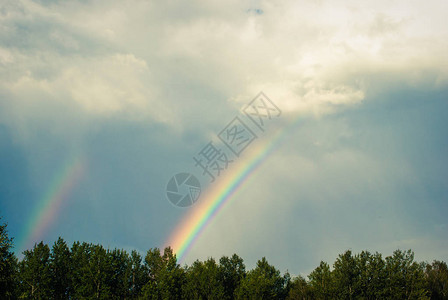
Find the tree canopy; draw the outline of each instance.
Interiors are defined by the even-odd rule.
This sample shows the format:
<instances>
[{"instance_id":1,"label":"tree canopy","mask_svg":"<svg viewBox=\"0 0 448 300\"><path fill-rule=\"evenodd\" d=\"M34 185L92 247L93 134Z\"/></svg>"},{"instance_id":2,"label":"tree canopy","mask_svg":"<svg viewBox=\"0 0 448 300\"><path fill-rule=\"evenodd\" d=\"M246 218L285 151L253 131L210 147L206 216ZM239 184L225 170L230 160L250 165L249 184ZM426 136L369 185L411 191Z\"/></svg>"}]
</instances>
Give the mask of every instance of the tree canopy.
<instances>
[{"instance_id":1,"label":"tree canopy","mask_svg":"<svg viewBox=\"0 0 448 300\"><path fill-rule=\"evenodd\" d=\"M414 253L410 250L397 250L385 258L379 253L362 252L355 255L349 250L339 255L331 266L323 260L307 277L299 276L291 276L287 271L283 274L264 257L258 260L254 269L247 271L243 259L235 254L230 257L224 256L217 261L212 257L204 261L197 260L190 265L181 266L171 248L167 247L162 251L157 248L149 249L144 256L136 251L129 252L119 249L106 249L101 245L82 242L75 242L69 247L61 237L51 247L43 242L35 244L33 248L23 252L23 258L19 261L12 252L13 239L8 236L7 227L4 223L0 228L0 299L448 299L448 268L445 262L436 260L431 263L419 263L414 260Z\"/></svg>"}]
</instances>

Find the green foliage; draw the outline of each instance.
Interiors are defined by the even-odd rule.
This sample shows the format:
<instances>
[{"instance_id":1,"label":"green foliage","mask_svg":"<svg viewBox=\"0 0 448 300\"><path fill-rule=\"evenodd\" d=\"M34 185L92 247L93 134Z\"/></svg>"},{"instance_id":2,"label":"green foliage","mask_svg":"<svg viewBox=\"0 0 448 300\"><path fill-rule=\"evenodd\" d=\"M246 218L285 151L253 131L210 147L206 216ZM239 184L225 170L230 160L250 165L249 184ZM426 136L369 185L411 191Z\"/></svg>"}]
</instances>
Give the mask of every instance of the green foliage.
<instances>
[{"instance_id":1,"label":"green foliage","mask_svg":"<svg viewBox=\"0 0 448 300\"><path fill-rule=\"evenodd\" d=\"M372 255L367 251L363 251L355 257L356 262L356 266L358 270L358 275L359 277L356 286L357 291L362 299L383 299L385 294L386 276L385 266L385 262L382 258L381 254L377 253Z\"/></svg>"},{"instance_id":2,"label":"green foliage","mask_svg":"<svg viewBox=\"0 0 448 300\"><path fill-rule=\"evenodd\" d=\"M142 263L142 257L137 251L133 250L131 253L128 263L127 274L127 286L129 290L129 298L134 299L141 295L142 289L146 282L146 278L145 269Z\"/></svg>"},{"instance_id":3,"label":"green foliage","mask_svg":"<svg viewBox=\"0 0 448 300\"><path fill-rule=\"evenodd\" d=\"M14 255L11 251L13 244L13 239L8 236L7 228L7 224L0 224L0 299L8 299L15 298L16 292L16 278L17 260Z\"/></svg>"},{"instance_id":4,"label":"green foliage","mask_svg":"<svg viewBox=\"0 0 448 300\"><path fill-rule=\"evenodd\" d=\"M222 256L218 264L212 257L203 262L198 260L189 266L181 268L171 247L165 248L162 255L158 248L149 249L144 258L135 250L130 253L117 249L109 250L100 245L74 242L70 249L61 237L53 244L52 248L42 242L23 252L24 258L19 262L11 251L12 239L8 237L6 225L0 225L0 299L200 299L394 299L448 299L448 268L445 262L435 261L431 264L415 263L413 251L396 250L392 255L383 259L381 254L366 251L353 255L351 251L340 254L335 261L331 270L328 263L321 261L318 267L308 275L308 282L302 275L291 279L289 273L282 274L264 258L258 261L255 268L247 272L242 258L235 254L231 257Z\"/></svg>"},{"instance_id":5,"label":"green foliage","mask_svg":"<svg viewBox=\"0 0 448 300\"><path fill-rule=\"evenodd\" d=\"M219 270L219 281L223 284L224 292L223 299L234 299L236 290L240 286L241 280L245 277L246 273L245 266L242 258L235 254L230 258L226 256L221 257L220 261Z\"/></svg>"},{"instance_id":6,"label":"green foliage","mask_svg":"<svg viewBox=\"0 0 448 300\"><path fill-rule=\"evenodd\" d=\"M339 255L334 264L333 276L334 280L334 288L335 296L340 299L352 299L358 296L358 291L356 288L359 275L359 271L356 266L356 262L350 250L348 250L343 254Z\"/></svg>"},{"instance_id":7,"label":"green foliage","mask_svg":"<svg viewBox=\"0 0 448 300\"><path fill-rule=\"evenodd\" d=\"M242 280L237 292L237 299L282 299L286 297L286 287L287 281L285 277L280 275L280 271L273 266L269 265L265 257L257 262L256 268L248 272L245 278Z\"/></svg>"},{"instance_id":8,"label":"green foliage","mask_svg":"<svg viewBox=\"0 0 448 300\"><path fill-rule=\"evenodd\" d=\"M431 299L440 300L444 299L448 299L448 268L445 262L435 260L430 266L430 264L426 265L426 275L427 285L430 291Z\"/></svg>"},{"instance_id":9,"label":"green foliage","mask_svg":"<svg viewBox=\"0 0 448 300\"><path fill-rule=\"evenodd\" d=\"M288 295L286 299L291 300L303 300L314 299L313 292L309 284L306 280L306 279L301 276L298 276L292 280L288 289L289 291Z\"/></svg>"},{"instance_id":10,"label":"green foliage","mask_svg":"<svg viewBox=\"0 0 448 300\"><path fill-rule=\"evenodd\" d=\"M184 291L183 296L188 299L224 299L224 287L222 282L219 277L219 268L214 259L211 258L204 262L195 261L191 266L187 268L186 273L187 282L184 287Z\"/></svg>"},{"instance_id":11,"label":"green foliage","mask_svg":"<svg viewBox=\"0 0 448 300\"><path fill-rule=\"evenodd\" d=\"M336 259L333 271L331 271L327 263L323 262L309 275L310 280L309 284L315 299L427 299L429 291L426 287L426 283L423 264L419 264L413 261L414 255L411 251L403 251L397 250L390 256L383 260L381 254L377 253L372 255L367 251L362 251L360 254L353 256L351 251L347 251Z\"/></svg>"},{"instance_id":12,"label":"green foliage","mask_svg":"<svg viewBox=\"0 0 448 300\"><path fill-rule=\"evenodd\" d=\"M52 292L53 299L65 299L69 297L71 282L71 272L70 263L71 257L70 251L67 245L63 239L59 238L54 244L50 256L50 268Z\"/></svg>"},{"instance_id":13,"label":"green foliage","mask_svg":"<svg viewBox=\"0 0 448 300\"><path fill-rule=\"evenodd\" d=\"M109 289L110 293L109 298L116 299L122 299L129 296L129 291L130 287L127 279L130 274L128 269L129 261L129 255L123 250L115 249L111 251L107 251L108 256L107 260L110 267L108 276L106 284L110 287Z\"/></svg>"},{"instance_id":14,"label":"green foliage","mask_svg":"<svg viewBox=\"0 0 448 300\"><path fill-rule=\"evenodd\" d=\"M136 298L139 294L141 290L144 273L141 263L141 257L136 252L132 258L123 250L107 250L102 247L103 246L76 242L72 245L70 269L72 282L68 293L75 298L117 299L130 298Z\"/></svg>"},{"instance_id":15,"label":"green foliage","mask_svg":"<svg viewBox=\"0 0 448 300\"><path fill-rule=\"evenodd\" d=\"M414 253L410 250L407 251L395 250L392 256L386 257L386 283L385 296L389 299L427 299L428 290L425 287L424 266L414 261Z\"/></svg>"},{"instance_id":16,"label":"green foliage","mask_svg":"<svg viewBox=\"0 0 448 300\"><path fill-rule=\"evenodd\" d=\"M51 285L50 252L49 246L41 242L35 245L33 249L24 251L24 258L19 264L21 287L21 297L31 299L49 299L53 293L53 288Z\"/></svg>"},{"instance_id":17,"label":"green foliage","mask_svg":"<svg viewBox=\"0 0 448 300\"><path fill-rule=\"evenodd\" d=\"M315 270L311 272L309 276L310 282L310 287L313 294L315 295L316 299L331 299L333 295L334 286L333 282L333 278L330 269L329 265L325 262L321 261L319 266Z\"/></svg>"},{"instance_id":18,"label":"green foliage","mask_svg":"<svg viewBox=\"0 0 448 300\"><path fill-rule=\"evenodd\" d=\"M93 294L94 289L91 282L88 278L88 269L90 257L91 247L89 244L76 242L72 245L71 252L71 258L70 267L72 278L72 282L70 290L70 294L76 299L85 298Z\"/></svg>"},{"instance_id":19,"label":"green foliage","mask_svg":"<svg viewBox=\"0 0 448 300\"><path fill-rule=\"evenodd\" d=\"M182 286L184 285L185 277L184 270L177 264L177 260L171 248L168 247L164 249L164 253L161 257L160 250L157 248L149 250L145 258L145 265L147 272L148 281L143 288L143 295L145 299L182 299Z\"/></svg>"}]
</instances>

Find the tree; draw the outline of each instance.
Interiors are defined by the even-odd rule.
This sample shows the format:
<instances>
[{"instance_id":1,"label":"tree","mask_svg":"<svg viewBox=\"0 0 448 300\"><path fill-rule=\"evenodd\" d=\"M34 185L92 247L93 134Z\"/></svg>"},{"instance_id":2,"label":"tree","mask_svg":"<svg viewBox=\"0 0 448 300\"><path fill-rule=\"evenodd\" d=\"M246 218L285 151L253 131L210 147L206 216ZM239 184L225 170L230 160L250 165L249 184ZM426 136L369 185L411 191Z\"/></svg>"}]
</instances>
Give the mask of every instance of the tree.
<instances>
[{"instance_id":1,"label":"tree","mask_svg":"<svg viewBox=\"0 0 448 300\"><path fill-rule=\"evenodd\" d=\"M109 253L100 245L96 245L84 243L80 244L77 242L72 245L72 275L73 297L77 299L82 298L108 299L112 296L111 291L110 284L112 281L112 274L113 272Z\"/></svg>"},{"instance_id":2,"label":"tree","mask_svg":"<svg viewBox=\"0 0 448 300\"><path fill-rule=\"evenodd\" d=\"M0 299L8 299L15 298L16 294L16 283L15 276L16 278L17 259L11 251L13 244L13 239L8 236L7 228L7 224L1 224L0 227Z\"/></svg>"},{"instance_id":3,"label":"tree","mask_svg":"<svg viewBox=\"0 0 448 300\"><path fill-rule=\"evenodd\" d=\"M130 259L128 253L124 250L115 249L111 251L107 251L108 270L107 279L107 285L110 291L110 297L114 299L123 299L129 297L130 286L128 280L129 272L128 267Z\"/></svg>"},{"instance_id":4,"label":"tree","mask_svg":"<svg viewBox=\"0 0 448 300\"><path fill-rule=\"evenodd\" d=\"M93 284L93 297L97 299L110 299L111 297L110 285L108 284L111 280L112 267L110 264L110 260L108 256L108 252L100 245L93 245L91 249L90 257L88 267L88 274L89 280L91 280Z\"/></svg>"},{"instance_id":5,"label":"tree","mask_svg":"<svg viewBox=\"0 0 448 300\"><path fill-rule=\"evenodd\" d=\"M92 248L90 244L83 242L85 243L74 242L71 249L71 262L70 266L72 282L71 286L71 290L70 294L76 299L92 297L91 296L94 292L94 287L92 282L89 276L89 264L91 248Z\"/></svg>"},{"instance_id":6,"label":"tree","mask_svg":"<svg viewBox=\"0 0 448 300\"><path fill-rule=\"evenodd\" d=\"M448 270L446 262L434 260L432 264L426 265L426 269L425 274L430 295L432 299L439 300L444 299L448 299Z\"/></svg>"},{"instance_id":7,"label":"tree","mask_svg":"<svg viewBox=\"0 0 448 300\"><path fill-rule=\"evenodd\" d=\"M366 286L362 285L361 290L365 288L365 292L364 296L368 299L382 299L385 297L386 289L386 279L387 275L385 266L385 262L382 258L381 254L377 252L373 255L369 255L367 258L367 264L365 265L358 263L358 267L360 268L360 274L367 273L361 277L361 282L366 282ZM362 256L357 259L362 260Z\"/></svg>"},{"instance_id":8,"label":"tree","mask_svg":"<svg viewBox=\"0 0 448 300\"><path fill-rule=\"evenodd\" d=\"M71 279L70 256L70 251L67 245L63 239L60 236L54 244L50 256L50 267L51 279L52 293L53 299L65 299L69 298L69 294L71 289Z\"/></svg>"},{"instance_id":9,"label":"tree","mask_svg":"<svg viewBox=\"0 0 448 300\"><path fill-rule=\"evenodd\" d=\"M386 277L387 275L385 294L386 298L393 299L427 299L428 291L425 286L424 271L424 266L414 261L414 253L410 250L407 251L395 250L392 256L386 257Z\"/></svg>"},{"instance_id":10,"label":"tree","mask_svg":"<svg viewBox=\"0 0 448 300\"><path fill-rule=\"evenodd\" d=\"M158 288L157 282L159 279L161 271L163 268L163 262L160 251L157 247L153 249L149 249L146 254L144 263L145 267L146 275L147 278L146 283L143 288L143 294L146 299L160 299L160 294Z\"/></svg>"},{"instance_id":11,"label":"tree","mask_svg":"<svg viewBox=\"0 0 448 300\"><path fill-rule=\"evenodd\" d=\"M185 275L184 271L177 262L176 256L173 252L172 248L168 247L164 249L164 253L162 257L163 267L160 273L160 279L159 283L162 299L182 299L182 287L185 281Z\"/></svg>"},{"instance_id":12,"label":"tree","mask_svg":"<svg viewBox=\"0 0 448 300\"><path fill-rule=\"evenodd\" d=\"M306 281L302 276L299 276L294 278L290 284L289 291L287 298L289 300L302 300L313 299L313 296L312 291L310 287Z\"/></svg>"},{"instance_id":13,"label":"tree","mask_svg":"<svg viewBox=\"0 0 448 300\"><path fill-rule=\"evenodd\" d=\"M146 299L182 299L182 289L185 279L185 274L183 269L177 264L177 260L171 248L168 247L164 249L164 253L161 257L159 248L151 249L149 250L145 258L145 264L147 271L147 275L148 281L143 288L143 294Z\"/></svg>"},{"instance_id":14,"label":"tree","mask_svg":"<svg viewBox=\"0 0 448 300\"><path fill-rule=\"evenodd\" d=\"M50 298L52 294L50 264L50 250L47 244L41 243L36 244L32 250L27 250L23 252L24 258L20 263L19 268L20 272L19 276L22 286L21 297L35 299L46 299Z\"/></svg>"},{"instance_id":15,"label":"tree","mask_svg":"<svg viewBox=\"0 0 448 300\"><path fill-rule=\"evenodd\" d=\"M244 263L242 258L235 254L230 258L226 256L221 257L219 267L219 280L222 284L224 289L224 299L235 299L235 292L239 286L241 281L244 277L246 272Z\"/></svg>"},{"instance_id":16,"label":"tree","mask_svg":"<svg viewBox=\"0 0 448 300\"><path fill-rule=\"evenodd\" d=\"M224 255L220 260L218 265L212 257L203 262L198 260L190 266L180 267L171 248L164 248L163 256L158 248L150 249L146 254L143 265L141 255L134 251L129 255L126 251L118 249L107 250L100 245L74 242L70 251L64 240L60 237L51 248L42 242L23 252L24 257L19 263L11 251L12 239L7 236L6 225L0 225L0 299L160 299L367 299L448 299L448 268L445 262L435 261L431 264L418 263L414 261L414 254L411 250L405 251L397 250L384 259L379 253L372 254L366 250L354 256L350 250L340 254L333 264L333 272L326 262L321 261L319 266L308 275L309 281L300 276L291 279L288 271L283 275L263 257L252 271L246 272L243 260L235 254L230 258Z\"/></svg>"},{"instance_id":17,"label":"tree","mask_svg":"<svg viewBox=\"0 0 448 300\"><path fill-rule=\"evenodd\" d=\"M142 257L137 251L133 250L131 253L128 265L128 277L127 275L128 280L129 296L134 299L138 297L141 293L143 287L146 282L145 274L145 270L142 264Z\"/></svg>"},{"instance_id":18,"label":"tree","mask_svg":"<svg viewBox=\"0 0 448 300\"><path fill-rule=\"evenodd\" d=\"M186 270L186 282L184 286L184 291L183 296L188 299L224 299L224 287L219 279L219 268L214 259L211 258L204 262L196 261Z\"/></svg>"},{"instance_id":19,"label":"tree","mask_svg":"<svg viewBox=\"0 0 448 300\"><path fill-rule=\"evenodd\" d=\"M313 295L315 295L316 299L331 299L333 295L333 280L329 265L325 261L321 261L319 266L314 270L310 273L309 278L310 282L309 284L311 288Z\"/></svg>"},{"instance_id":20,"label":"tree","mask_svg":"<svg viewBox=\"0 0 448 300\"><path fill-rule=\"evenodd\" d=\"M357 288L358 281L359 271L356 266L356 262L350 250L348 250L343 254L339 255L334 264L334 268L333 272L334 276L334 284L336 296L343 299L352 299L358 295L359 291Z\"/></svg>"},{"instance_id":21,"label":"tree","mask_svg":"<svg viewBox=\"0 0 448 300\"><path fill-rule=\"evenodd\" d=\"M284 299L286 296L286 285L287 281L285 277L281 276L279 271L273 266L269 265L269 264L264 256L262 259L257 262L256 268L250 271L242 281L237 291L237 299Z\"/></svg>"}]
</instances>

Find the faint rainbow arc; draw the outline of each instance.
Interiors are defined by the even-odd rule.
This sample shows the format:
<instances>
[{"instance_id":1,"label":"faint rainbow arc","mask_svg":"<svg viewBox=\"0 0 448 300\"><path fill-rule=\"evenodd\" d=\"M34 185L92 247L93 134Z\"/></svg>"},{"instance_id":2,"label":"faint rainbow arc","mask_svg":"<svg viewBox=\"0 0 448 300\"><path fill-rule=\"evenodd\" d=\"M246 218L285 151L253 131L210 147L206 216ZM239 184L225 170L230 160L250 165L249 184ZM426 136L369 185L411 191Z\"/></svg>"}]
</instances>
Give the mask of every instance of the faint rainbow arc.
<instances>
[{"instance_id":1,"label":"faint rainbow arc","mask_svg":"<svg viewBox=\"0 0 448 300\"><path fill-rule=\"evenodd\" d=\"M31 216L24 229L21 240L18 244L18 249L23 250L39 240L45 232L55 220L61 208L64 199L66 199L85 172L86 168L86 163L84 158L76 156L70 159L60 171L55 176L52 183L33 211Z\"/></svg>"}]
</instances>

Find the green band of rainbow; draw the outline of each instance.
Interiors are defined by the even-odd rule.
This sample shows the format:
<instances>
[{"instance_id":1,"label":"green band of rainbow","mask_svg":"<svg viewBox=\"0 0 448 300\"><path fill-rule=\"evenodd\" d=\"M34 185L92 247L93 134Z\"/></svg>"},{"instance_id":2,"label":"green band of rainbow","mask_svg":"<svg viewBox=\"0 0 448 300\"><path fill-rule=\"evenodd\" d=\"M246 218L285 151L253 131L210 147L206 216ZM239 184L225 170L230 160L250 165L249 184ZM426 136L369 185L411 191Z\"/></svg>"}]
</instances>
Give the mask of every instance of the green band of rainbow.
<instances>
[{"instance_id":1,"label":"green band of rainbow","mask_svg":"<svg viewBox=\"0 0 448 300\"><path fill-rule=\"evenodd\" d=\"M257 147L248 154L249 159L245 159L238 165L231 169L231 173L212 185L205 195L201 196L200 201L193 206L191 212L182 219L168 239L164 246L171 246L177 257L181 263L189 251L201 235L201 234L229 201L251 177L262 164L283 142L288 132L292 130L300 120L297 120L283 130L279 130L270 141Z\"/></svg>"},{"instance_id":2,"label":"green band of rainbow","mask_svg":"<svg viewBox=\"0 0 448 300\"><path fill-rule=\"evenodd\" d=\"M33 246L33 244L40 241L44 234L54 222L60 211L63 201L68 198L70 193L85 171L85 163L83 159L77 156L70 159L60 171L56 175L52 183L43 197L38 202L32 213L32 214L25 226L16 248L21 251Z\"/></svg>"}]
</instances>

